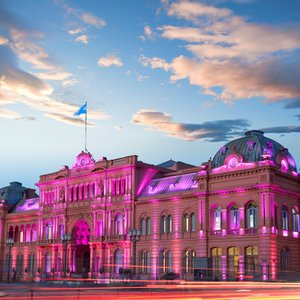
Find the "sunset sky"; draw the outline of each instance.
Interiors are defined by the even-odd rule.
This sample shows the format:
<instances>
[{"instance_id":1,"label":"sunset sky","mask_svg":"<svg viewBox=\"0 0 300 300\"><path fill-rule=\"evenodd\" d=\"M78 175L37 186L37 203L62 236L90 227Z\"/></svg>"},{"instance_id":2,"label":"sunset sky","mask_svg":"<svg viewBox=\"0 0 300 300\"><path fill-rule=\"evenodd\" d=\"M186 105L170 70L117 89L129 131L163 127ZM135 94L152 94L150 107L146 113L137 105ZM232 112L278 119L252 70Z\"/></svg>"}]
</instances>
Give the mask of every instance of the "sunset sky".
<instances>
[{"instance_id":1,"label":"sunset sky","mask_svg":"<svg viewBox=\"0 0 300 300\"><path fill-rule=\"evenodd\" d=\"M225 0L189 1L145 0L0 0L0 96L1 164L0 187L6 186L12 181L21 181L25 186L34 187L40 175L57 171L64 165L72 166L78 153L84 149L84 116L72 116L81 105L88 101L88 149L97 161L102 155L110 159L136 154L144 162L156 164L172 159L198 165L212 157L225 142L244 135L245 130L262 129L267 136L286 146L300 165L300 0Z\"/></svg>"}]
</instances>

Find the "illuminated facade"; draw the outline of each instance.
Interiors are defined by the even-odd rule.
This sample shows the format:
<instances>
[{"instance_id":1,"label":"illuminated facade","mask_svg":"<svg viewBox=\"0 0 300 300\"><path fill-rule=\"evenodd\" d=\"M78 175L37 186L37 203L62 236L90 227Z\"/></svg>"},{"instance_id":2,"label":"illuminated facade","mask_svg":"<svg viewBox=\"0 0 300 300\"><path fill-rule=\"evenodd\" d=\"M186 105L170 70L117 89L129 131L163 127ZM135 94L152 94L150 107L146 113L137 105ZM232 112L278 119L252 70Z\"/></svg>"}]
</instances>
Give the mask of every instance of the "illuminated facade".
<instances>
[{"instance_id":1,"label":"illuminated facade","mask_svg":"<svg viewBox=\"0 0 300 300\"><path fill-rule=\"evenodd\" d=\"M40 197L25 197L13 206L3 199L1 206L1 251L4 264L3 280L10 269L15 271L17 279L31 276L40 276L106 278L122 276L122 271L130 269L136 277L143 279L158 279L176 275L182 279L242 280L271 280L300 274L300 244L299 240L300 222L300 183L294 159L287 150L278 143L268 138L260 131L249 131L242 138L231 141L219 149L213 159L197 167L172 161L156 166L138 161L137 156L130 156L118 159L108 160L104 157L95 162L90 153L80 152L72 169L65 166L57 172L41 176L38 184ZM15 241L11 248L6 243L9 237ZM66 233L70 233L70 240L62 240ZM133 229L136 235L134 240L131 235Z\"/></svg>"}]
</instances>

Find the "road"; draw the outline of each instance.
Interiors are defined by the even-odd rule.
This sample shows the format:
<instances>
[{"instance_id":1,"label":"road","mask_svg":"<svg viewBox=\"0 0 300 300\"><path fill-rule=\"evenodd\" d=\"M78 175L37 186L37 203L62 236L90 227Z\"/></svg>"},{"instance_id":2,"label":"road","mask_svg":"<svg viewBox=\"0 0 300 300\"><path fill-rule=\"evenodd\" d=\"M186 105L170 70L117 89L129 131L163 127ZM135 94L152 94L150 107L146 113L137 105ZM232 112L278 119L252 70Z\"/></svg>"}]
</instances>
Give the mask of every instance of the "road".
<instances>
[{"instance_id":1,"label":"road","mask_svg":"<svg viewBox=\"0 0 300 300\"><path fill-rule=\"evenodd\" d=\"M74 300L93 299L125 299L129 300L139 299L143 300L150 299L161 299L165 300L172 299L191 299L189 300L204 299L235 300L241 299L262 300L274 299L281 300L300 300L300 283L284 283L272 282L268 283L246 282L179 282L174 284L169 284L165 283L159 285L150 283L144 286L95 287L58 287L36 286L20 284L1 284L0 287L2 299L21 300L36 300L40 299L45 300L66 300L70 299Z\"/></svg>"}]
</instances>

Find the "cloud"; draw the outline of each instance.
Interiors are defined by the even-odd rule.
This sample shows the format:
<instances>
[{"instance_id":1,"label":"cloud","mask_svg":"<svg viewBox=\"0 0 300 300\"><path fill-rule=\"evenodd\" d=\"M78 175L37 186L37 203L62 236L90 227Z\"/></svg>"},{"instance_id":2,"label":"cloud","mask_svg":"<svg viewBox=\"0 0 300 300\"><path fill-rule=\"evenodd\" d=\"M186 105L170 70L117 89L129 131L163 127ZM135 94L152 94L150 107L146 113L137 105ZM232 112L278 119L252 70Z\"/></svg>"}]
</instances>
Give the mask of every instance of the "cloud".
<instances>
[{"instance_id":1,"label":"cloud","mask_svg":"<svg viewBox=\"0 0 300 300\"><path fill-rule=\"evenodd\" d=\"M221 120L209 122L205 122L201 124L177 123L172 120L172 116L155 110L143 109L133 115L132 119L132 123L139 125L146 126L147 128L163 132L169 136L188 141L201 140L205 140L211 142L215 142L226 141L240 135L249 128L250 124L248 120L241 119L231 120Z\"/></svg>"},{"instance_id":2,"label":"cloud","mask_svg":"<svg viewBox=\"0 0 300 300\"><path fill-rule=\"evenodd\" d=\"M204 93L220 99L226 103L231 103L236 100L258 97L268 101L286 101L286 108L293 108L300 107L300 84L299 80L300 70L300 60L296 52L300 49L300 33L298 24L290 25L273 26L266 24L255 24L239 16L235 16L231 10L207 5L203 3L188 1L174 2L167 6L167 15L193 22L193 26L186 27L182 26L165 25L158 28L162 37L171 40L178 40L186 42L185 49L190 52L190 56L182 55L173 58L172 62L167 62L162 58L155 57L151 58L140 57L141 64L154 68L160 68L172 73L170 79L174 82L185 79L191 84L201 87Z\"/></svg>"},{"instance_id":3,"label":"cloud","mask_svg":"<svg viewBox=\"0 0 300 300\"><path fill-rule=\"evenodd\" d=\"M19 113L8 110L0 107L0 118L4 118L13 120L17 120L21 118L21 115Z\"/></svg>"},{"instance_id":4,"label":"cloud","mask_svg":"<svg viewBox=\"0 0 300 300\"><path fill-rule=\"evenodd\" d=\"M7 45L9 43L8 39L0 35L0 46L3 45Z\"/></svg>"},{"instance_id":5,"label":"cloud","mask_svg":"<svg viewBox=\"0 0 300 300\"><path fill-rule=\"evenodd\" d=\"M66 122L73 114L78 109L78 105L72 104L63 99L59 101L56 97L61 98L58 90L54 89L55 85L52 86L52 81L56 81L67 82L76 81L69 72L64 71L62 67L53 62L51 58L42 46L38 44L43 38L42 33L26 31L26 26L20 25L20 21L16 22L13 16L9 16L0 9L0 24L5 26L9 35L7 46L0 47L0 105L13 104L23 104L35 110L42 112L49 117L53 117L58 111L60 115L66 118L56 117L56 120ZM1 107L1 112L0 117L14 119L33 119L30 117L24 117L17 113ZM106 119L109 117L105 112L89 109L89 119L94 120L101 120ZM24 70L19 67L19 61L20 59L30 64L31 68ZM69 124L75 124L81 121L70 121ZM36 69L41 71L35 74ZM32 67L34 72L30 72Z\"/></svg>"},{"instance_id":6,"label":"cloud","mask_svg":"<svg viewBox=\"0 0 300 300\"><path fill-rule=\"evenodd\" d=\"M78 28L74 29L67 31L70 35L76 35L83 32L84 30L81 28Z\"/></svg>"},{"instance_id":7,"label":"cloud","mask_svg":"<svg viewBox=\"0 0 300 300\"><path fill-rule=\"evenodd\" d=\"M104 57L99 58L99 59L97 63L100 67L107 67L114 66L119 67L123 66L123 63L121 59L117 56L110 54Z\"/></svg>"},{"instance_id":8,"label":"cloud","mask_svg":"<svg viewBox=\"0 0 300 300\"><path fill-rule=\"evenodd\" d=\"M36 73L35 75L41 79L46 80L57 80L61 81L66 79L72 76L72 74L67 72L54 72L52 73Z\"/></svg>"},{"instance_id":9,"label":"cloud","mask_svg":"<svg viewBox=\"0 0 300 300\"><path fill-rule=\"evenodd\" d=\"M172 16L176 16L180 18L185 18L183 19L191 20L197 23L198 23L198 18L202 16L206 16L216 18L221 18L230 16L232 14L230 10L225 8L220 9L212 6L210 6L196 2L182 1L183 2L172 3L169 7L168 11L168 15Z\"/></svg>"},{"instance_id":10,"label":"cloud","mask_svg":"<svg viewBox=\"0 0 300 300\"><path fill-rule=\"evenodd\" d=\"M79 15L79 17L80 19L87 24L97 27L104 27L106 25L106 21L101 18L96 17L89 13L83 13Z\"/></svg>"},{"instance_id":11,"label":"cloud","mask_svg":"<svg viewBox=\"0 0 300 300\"><path fill-rule=\"evenodd\" d=\"M250 65L244 62L237 60L227 60L223 62L206 60L200 63L195 60L181 56L173 59L172 66L173 74L170 80L175 81L187 78L192 85L197 85L202 87L207 94L214 94L213 87L222 87L222 91L217 96L225 102L229 103L237 99L242 99L256 97L262 97L269 101L279 101L285 99L291 99L296 98L300 99L300 86L298 81L300 74L299 63L298 65L283 63L274 58L263 61L254 62Z\"/></svg>"},{"instance_id":12,"label":"cloud","mask_svg":"<svg viewBox=\"0 0 300 300\"><path fill-rule=\"evenodd\" d=\"M81 35L75 38L76 43L77 42L80 42L86 44L88 44L89 37L86 35Z\"/></svg>"},{"instance_id":13,"label":"cloud","mask_svg":"<svg viewBox=\"0 0 300 300\"><path fill-rule=\"evenodd\" d=\"M73 118L65 115L64 114L54 113L49 113L44 115L47 116L47 117L70 125L81 126L85 126L85 121L81 119L77 118ZM93 123L87 122L88 127L95 127Z\"/></svg>"},{"instance_id":14,"label":"cloud","mask_svg":"<svg viewBox=\"0 0 300 300\"><path fill-rule=\"evenodd\" d=\"M291 133L300 133L300 126L280 126L276 127L271 127L259 129L265 133L276 133L280 134Z\"/></svg>"},{"instance_id":15,"label":"cloud","mask_svg":"<svg viewBox=\"0 0 300 300\"><path fill-rule=\"evenodd\" d=\"M153 70L154 69L160 68L166 71L168 71L171 67L171 65L167 63L164 59L158 58L159 57L148 58L142 55L142 56L139 57L139 61L142 65L146 66L150 66Z\"/></svg>"},{"instance_id":16,"label":"cloud","mask_svg":"<svg viewBox=\"0 0 300 300\"><path fill-rule=\"evenodd\" d=\"M144 35L139 36L139 38L143 41L147 40L145 39L154 40L156 36L156 35L154 31L153 31L149 25L145 25L144 28Z\"/></svg>"}]
</instances>

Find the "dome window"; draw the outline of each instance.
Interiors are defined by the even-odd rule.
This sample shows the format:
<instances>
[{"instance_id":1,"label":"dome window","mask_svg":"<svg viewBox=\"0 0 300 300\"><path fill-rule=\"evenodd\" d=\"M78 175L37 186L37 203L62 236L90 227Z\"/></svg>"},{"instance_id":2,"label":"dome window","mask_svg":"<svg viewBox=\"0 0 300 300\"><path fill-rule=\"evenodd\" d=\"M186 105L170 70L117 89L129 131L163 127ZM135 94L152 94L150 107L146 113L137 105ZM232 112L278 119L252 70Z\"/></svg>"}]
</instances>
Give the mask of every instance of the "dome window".
<instances>
[{"instance_id":1,"label":"dome window","mask_svg":"<svg viewBox=\"0 0 300 300\"><path fill-rule=\"evenodd\" d=\"M282 159L281 162L281 171L283 172L287 172L288 170L288 164L286 160L287 159Z\"/></svg>"},{"instance_id":2,"label":"dome window","mask_svg":"<svg viewBox=\"0 0 300 300\"><path fill-rule=\"evenodd\" d=\"M248 141L247 143L248 149L249 151L254 150L254 148L256 144L254 141Z\"/></svg>"},{"instance_id":3,"label":"dome window","mask_svg":"<svg viewBox=\"0 0 300 300\"><path fill-rule=\"evenodd\" d=\"M221 154L224 155L226 154L228 148L224 146L223 145L220 149Z\"/></svg>"}]
</instances>

